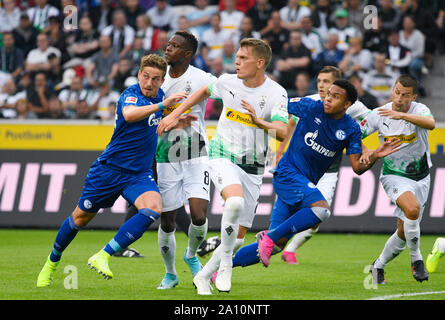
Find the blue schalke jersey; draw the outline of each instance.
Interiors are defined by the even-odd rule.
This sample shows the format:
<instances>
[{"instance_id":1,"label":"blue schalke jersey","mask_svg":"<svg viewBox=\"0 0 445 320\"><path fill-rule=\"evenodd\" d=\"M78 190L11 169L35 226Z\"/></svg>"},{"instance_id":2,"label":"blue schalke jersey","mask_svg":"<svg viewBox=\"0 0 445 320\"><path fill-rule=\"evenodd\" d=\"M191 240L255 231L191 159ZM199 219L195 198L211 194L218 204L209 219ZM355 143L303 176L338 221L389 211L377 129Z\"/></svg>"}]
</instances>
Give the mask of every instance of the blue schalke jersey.
<instances>
[{"instance_id":1,"label":"blue schalke jersey","mask_svg":"<svg viewBox=\"0 0 445 320\"><path fill-rule=\"evenodd\" d=\"M99 161L106 161L106 163L133 172L147 172L151 170L154 157L157 145L158 138L156 130L162 117L162 112L159 111L140 121L129 123L125 121L121 110L126 106L142 106L160 103L163 99L164 93L160 88L156 97L145 97L140 90L139 82L127 88L121 95L117 103L115 128L110 141L103 153L98 158Z\"/></svg>"},{"instance_id":2,"label":"blue schalke jersey","mask_svg":"<svg viewBox=\"0 0 445 320\"><path fill-rule=\"evenodd\" d=\"M298 117L299 121L291 139L287 151L277 165L276 172L291 177L293 173L298 173L306 177L316 185L319 180L338 156L342 153L345 147L348 154L361 154L361 131L359 126L350 116L346 114L341 118L336 120L325 114L324 109L323 101L319 100L313 100L309 98L295 98L289 99L288 108L288 113Z\"/></svg>"}]
</instances>

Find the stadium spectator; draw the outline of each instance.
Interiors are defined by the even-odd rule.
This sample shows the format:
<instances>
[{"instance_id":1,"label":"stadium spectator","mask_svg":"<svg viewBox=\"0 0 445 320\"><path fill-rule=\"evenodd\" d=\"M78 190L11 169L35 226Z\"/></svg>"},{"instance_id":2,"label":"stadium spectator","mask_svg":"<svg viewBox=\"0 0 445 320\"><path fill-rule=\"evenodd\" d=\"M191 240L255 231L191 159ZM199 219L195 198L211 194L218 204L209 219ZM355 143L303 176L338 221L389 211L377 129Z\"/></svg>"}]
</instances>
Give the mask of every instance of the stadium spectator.
<instances>
[{"instance_id":1,"label":"stadium spectator","mask_svg":"<svg viewBox=\"0 0 445 320\"><path fill-rule=\"evenodd\" d=\"M38 118L48 118L49 114L49 99L52 97L53 93L49 86L47 86L47 81L46 76L44 72L40 72L35 75L34 84L29 86L26 93L26 98L28 102L28 109L36 113Z\"/></svg>"},{"instance_id":2,"label":"stadium spectator","mask_svg":"<svg viewBox=\"0 0 445 320\"><path fill-rule=\"evenodd\" d=\"M425 46L425 37L423 33L416 28L416 23L413 16L406 15L403 19L403 29L399 31L400 43L411 51L411 55L412 59L409 65L408 69L410 75L419 81L423 70L425 66L424 60ZM423 87L419 87L419 94L424 96L425 92Z\"/></svg>"},{"instance_id":3,"label":"stadium spectator","mask_svg":"<svg viewBox=\"0 0 445 320\"><path fill-rule=\"evenodd\" d=\"M335 32L328 35L327 39L324 44L324 48L321 53L317 55L313 62L314 71L319 72L323 67L328 66L333 66L337 67L339 63L343 58L344 52L337 47L338 40L338 36Z\"/></svg>"},{"instance_id":4,"label":"stadium spectator","mask_svg":"<svg viewBox=\"0 0 445 320\"><path fill-rule=\"evenodd\" d=\"M169 5L167 0L156 0L155 4L152 8L147 11L147 15L150 17L152 25L157 28L161 29L165 31L173 30L177 29L177 21L178 17L174 9Z\"/></svg>"},{"instance_id":5,"label":"stadium spectator","mask_svg":"<svg viewBox=\"0 0 445 320\"><path fill-rule=\"evenodd\" d=\"M63 74L63 72L60 59L55 53L50 53L48 56L48 60L49 68L47 72L46 73L48 85L54 86L56 91L58 87L57 85L62 82Z\"/></svg>"},{"instance_id":6,"label":"stadium spectator","mask_svg":"<svg viewBox=\"0 0 445 320\"><path fill-rule=\"evenodd\" d=\"M87 96L90 90L83 88L83 80L80 76L75 76L71 81L69 87L64 89L58 94L58 98L61 102L65 115L69 118L73 118L79 101L81 98Z\"/></svg>"},{"instance_id":7,"label":"stadium spectator","mask_svg":"<svg viewBox=\"0 0 445 320\"><path fill-rule=\"evenodd\" d=\"M208 0L195 0L195 8L190 12L186 15L188 22L188 28L193 27L197 30L199 35L199 39L201 39L204 32L211 28L210 21L212 15L218 11L218 10L208 6Z\"/></svg>"},{"instance_id":8,"label":"stadium spectator","mask_svg":"<svg viewBox=\"0 0 445 320\"><path fill-rule=\"evenodd\" d=\"M383 105L391 101L392 86L396 81L399 74L392 71L391 68L386 65L386 56L381 53L377 53L374 57L374 68L368 71L363 77L363 88L377 98L379 105Z\"/></svg>"},{"instance_id":9,"label":"stadium spectator","mask_svg":"<svg viewBox=\"0 0 445 320\"><path fill-rule=\"evenodd\" d=\"M2 37L3 45L0 49L0 70L11 75L15 79L20 75L23 70L24 55L22 50L15 46L15 42L13 34L10 32L5 32Z\"/></svg>"},{"instance_id":10,"label":"stadium spectator","mask_svg":"<svg viewBox=\"0 0 445 320\"><path fill-rule=\"evenodd\" d=\"M363 41L363 47L369 50L373 53L381 51L383 47L384 49L387 45L387 34L382 28L382 21L380 17L378 17L377 20L377 28L371 28L367 30L364 32Z\"/></svg>"},{"instance_id":11,"label":"stadium spectator","mask_svg":"<svg viewBox=\"0 0 445 320\"><path fill-rule=\"evenodd\" d=\"M80 19L79 28L76 32L74 40L72 44L67 49L71 56L72 60L69 61L68 65L65 66L65 68L70 67L73 65L80 65L84 63L86 59L92 57L95 53L99 51L99 34L97 30L93 29L93 25L90 16L85 16Z\"/></svg>"},{"instance_id":12,"label":"stadium spectator","mask_svg":"<svg viewBox=\"0 0 445 320\"><path fill-rule=\"evenodd\" d=\"M219 12L212 15L210 22L211 24L211 28L205 31L202 36L202 43L201 54L205 62L208 66L212 68L212 64L215 59L221 58L223 51L223 46L226 40L231 39L232 35L232 31L222 29L221 24L221 18Z\"/></svg>"},{"instance_id":13,"label":"stadium spectator","mask_svg":"<svg viewBox=\"0 0 445 320\"><path fill-rule=\"evenodd\" d=\"M9 32L18 27L20 22L21 10L16 5L15 0L3 0L3 6L0 10L0 31L1 33L5 32Z\"/></svg>"},{"instance_id":14,"label":"stadium spectator","mask_svg":"<svg viewBox=\"0 0 445 320\"><path fill-rule=\"evenodd\" d=\"M186 15L180 15L178 19L178 30L183 30L187 31L195 36L198 41L198 52L200 49L201 44L200 41L200 36L198 30L194 27L189 27L189 23L187 18ZM170 34L170 38L176 31L175 29L173 33L173 30Z\"/></svg>"},{"instance_id":15,"label":"stadium spectator","mask_svg":"<svg viewBox=\"0 0 445 320\"><path fill-rule=\"evenodd\" d=\"M268 24L269 31L263 34L262 35L262 39L268 42L271 47L273 55L274 56L272 60L280 56L283 51L284 47L287 43L289 39L289 30L282 28L282 22L281 17L278 11L272 11Z\"/></svg>"},{"instance_id":16,"label":"stadium spectator","mask_svg":"<svg viewBox=\"0 0 445 320\"><path fill-rule=\"evenodd\" d=\"M438 38L439 42L439 51L442 55L445 51L445 26L444 22L445 18L445 0L439 0L438 3L438 12L436 22L439 32Z\"/></svg>"},{"instance_id":17,"label":"stadium spectator","mask_svg":"<svg viewBox=\"0 0 445 320\"><path fill-rule=\"evenodd\" d=\"M372 56L371 52L367 49L363 49L362 43L362 39L358 37L350 37L349 40L349 48L347 49L343 58L339 63L338 66L342 71L346 78L356 72L360 75L366 72L372 68Z\"/></svg>"},{"instance_id":18,"label":"stadium spectator","mask_svg":"<svg viewBox=\"0 0 445 320\"><path fill-rule=\"evenodd\" d=\"M408 73L408 67L410 64L412 59L412 55L410 50L404 46L401 45L399 40L400 40L399 32L396 30L394 30L389 33L387 37L388 41L387 47L386 47L384 52L386 56L389 60L389 64L393 70L399 72L400 74L404 74Z\"/></svg>"},{"instance_id":19,"label":"stadium spectator","mask_svg":"<svg viewBox=\"0 0 445 320\"><path fill-rule=\"evenodd\" d=\"M382 22L382 27L383 33L388 33L393 30L398 30L401 18L401 13L400 9L394 6L392 0L380 0L379 2L378 15Z\"/></svg>"},{"instance_id":20,"label":"stadium spectator","mask_svg":"<svg viewBox=\"0 0 445 320\"><path fill-rule=\"evenodd\" d=\"M246 16L242 19L242 20L239 28L236 33L236 40L234 40L237 45L242 39L247 38L253 38L260 39L261 37L260 33L254 30L253 29L252 19L250 17Z\"/></svg>"},{"instance_id":21,"label":"stadium spectator","mask_svg":"<svg viewBox=\"0 0 445 320\"><path fill-rule=\"evenodd\" d=\"M309 73L305 72L301 72L296 75L293 89L288 91L288 96L291 97L304 97L316 93L315 91L310 88L310 82L311 78Z\"/></svg>"},{"instance_id":22,"label":"stadium spectator","mask_svg":"<svg viewBox=\"0 0 445 320\"><path fill-rule=\"evenodd\" d=\"M348 80L353 84L357 91L358 97L357 95L358 100L364 104L367 108L371 110L380 106L382 104L379 104L377 98L367 91L367 90L363 89L362 83L362 79L356 74L354 74L350 76Z\"/></svg>"},{"instance_id":23,"label":"stadium spectator","mask_svg":"<svg viewBox=\"0 0 445 320\"><path fill-rule=\"evenodd\" d=\"M236 10L240 11L245 14L249 8L250 9L253 5L254 6L257 1L255 0L238 0L234 1L235 5L234 6ZM222 11L226 9L227 7L226 0L219 0L219 11Z\"/></svg>"},{"instance_id":24,"label":"stadium spectator","mask_svg":"<svg viewBox=\"0 0 445 320\"><path fill-rule=\"evenodd\" d=\"M302 41L306 48L308 48L311 52L313 60L320 53L321 53L323 49L323 45L322 40L320 36L313 28L313 24L310 16L304 16L301 20L301 29Z\"/></svg>"},{"instance_id":25,"label":"stadium spectator","mask_svg":"<svg viewBox=\"0 0 445 320\"><path fill-rule=\"evenodd\" d=\"M51 119L67 119L67 117L64 113L64 112L61 101L56 97L58 96L53 96L49 99L48 103L49 107L49 114L48 118Z\"/></svg>"},{"instance_id":26,"label":"stadium spectator","mask_svg":"<svg viewBox=\"0 0 445 320\"><path fill-rule=\"evenodd\" d=\"M123 9L125 13L126 17L127 24L133 28L133 29L137 29L137 25L136 21L137 17L146 13L146 11L143 7L139 5L139 0L125 0L127 1L123 1Z\"/></svg>"},{"instance_id":27,"label":"stadium spectator","mask_svg":"<svg viewBox=\"0 0 445 320\"><path fill-rule=\"evenodd\" d=\"M48 25L49 21L49 17L54 16L59 16L60 12L57 8L49 4L48 5L48 0L35 0L35 6L28 9L27 13L33 26L37 28L39 31L43 31Z\"/></svg>"},{"instance_id":28,"label":"stadium spectator","mask_svg":"<svg viewBox=\"0 0 445 320\"><path fill-rule=\"evenodd\" d=\"M113 20L112 24L106 27L102 30L101 35L109 36L112 42L112 47L117 49L120 58L124 57L130 50L133 42L135 34L135 30L127 24L126 19L125 12L121 9L116 9L113 13Z\"/></svg>"},{"instance_id":29,"label":"stadium spectator","mask_svg":"<svg viewBox=\"0 0 445 320\"><path fill-rule=\"evenodd\" d=\"M165 54L165 50L167 46L169 38L168 37L168 32L166 31L161 30L158 35L156 41L155 50L152 50L149 52L154 53L159 55L163 58Z\"/></svg>"},{"instance_id":30,"label":"stadium spectator","mask_svg":"<svg viewBox=\"0 0 445 320\"><path fill-rule=\"evenodd\" d=\"M435 52L437 47L436 45L438 28L434 17L431 10L423 7L419 5L419 0L405 0L403 8L403 19L402 17L403 24L405 16L412 16L415 23L417 29L423 34L425 38L424 51L424 62L427 68L431 68L433 63L433 56Z\"/></svg>"},{"instance_id":31,"label":"stadium spectator","mask_svg":"<svg viewBox=\"0 0 445 320\"><path fill-rule=\"evenodd\" d=\"M148 51L157 49L155 47L157 39L160 29L153 27L149 16L145 14L142 15L139 15L136 19L136 33L135 37L142 38L143 43L142 46L144 50Z\"/></svg>"},{"instance_id":32,"label":"stadium spectator","mask_svg":"<svg viewBox=\"0 0 445 320\"><path fill-rule=\"evenodd\" d=\"M56 55L59 59L61 56L61 52L56 48L50 46L48 35L45 33L40 33L37 37L37 48L31 50L28 54L26 58L25 65L25 70L29 72L35 73L43 71L48 72L50 68L50 65L48 60L48 56L52 53Z\"/></svg>"},{"instance_id":33,"label":"stadium spectator","mask_svg":"<svg viewBox=\"0 0 445 320\"><path fill-rule=\"evenodd\" d=\"M311 60L311 52L303 45L302 40L301 33L298 31L291 31L289 39L289 45L287 49L285 49L280 57L277 61L275 66L279 73L277 76L279 82L284 88L288 90L293 88L297 74L304 71L306 72L310 72Z\"/></svg>"},{"instance_id":34,"label":"stadium spectator","mask_svg":"<svg viewBox=\"0 0 445 320\"><path fill-rule=\"evenodd\" d=\"M90 116L94 118L99 119L105 120L110 119L110 112L115 108L118 101L120 97L120 93L113 90L111 90L111 86L107 83L103 83L98 89L93 92L89 96L85 97L87 103L92 114Z\"/></svg>"},{"instance_id":35,"label":"stadium spectator","mask_svg":"<svg viewBox=\"0 0 445 320\"><path fill-rule=\"evenodd\" d=\"M60 22L59 18L56 16L50 16L48 19L48 25L44 32L48 35L49 43L50 46L58 49L61 54L60 58L63 65L69 59L68 55L66 41L66 37Z\"/></svg>"},{"instance_id":36,"label":"stadium spectator","mask_svg":"<svg viewBox=\"0 0 445 320\"><path fill-rule=\"evenodd\" d=\"M236 55L235 46L232 40L230 39L229 39L224 42L223 49L222 59L223 67L223 73L236 73L236 63L235 65Z\"/></svg>"},{"instance_id":37,"label":"stadium spectator","mask_svg":"<svg viewBox=\"0 0 445 320\"><path fill-rule=\"evenodd\" d=\"M87 120L98 119L98 118L94 111L95 111L93 107L89 106L86 100L80 100L77 106L75 115L74 116L75 119Z\"/></svg>"},{"instance_id":38,"label":"stadium spectator","mask_svg":"<svg viewBox=\"0 0 445 320\"><path fill-rule=\"evenodd\" d=\"M20 120L29 119L37 119L37 117L36 113L29 109L27 100L25 99L20 99L16 104L15 106L17 114L16 118Z\"/></svg>"},{"instance_id":39,"label":"stadium spectator","mask_svg":"<svg viewBox=\"0 0 445 320\"><path fill-rule=\"evenodd\" d=\"M224 10L220 12L221 20L221 27L225 30L231 31L233 35L234 34L235 34L240 27L241 25L242 20L244 17L244 13L236 9L236 1L234 0L222 0L225 4L225 8Z\"/></svg>"},{"instance_id":40,"label":"stadium spectator","mask_svg":"<svg viewBox=\"0 0 445 320\"><path fill-rule=\"evenodd\" d=\"M119 60L118 65L118 70L116 75L113 80L113 84L112 88L118 92L122 92L126 89L125 82L131 75L132 77L132 63L130 59L128 58L123 58Z\"/></svg>"},{"instance_id":41,"label":"stadium spectator","mask_svg":"<svg viewBox=\"0 0 445 320\"><path fill-rule=\"evenodd\" d=\"M328 30L335 25L331 22L330 17L333 13L333 9L330 4L329 0L317 0L314 10L311 13L311 19L313 22L313 26L317 32L318 32L324 42L328 36Z\"/></svg>"},{"instance_id":42,"label":"stadium spectator","mask_svg":"<svg viewBox=\"0 0 445 320\"><path fill-rule=\"evenodd\" d=\"M11 78L6 80L1 90L0 95L0 118L10 118L8 119L16 118L17 116L16 104L18 100L26 98L26 95L22 93L18 93L16 85L13 79Z\"/></svg>"},{"instance_id":43,"label":"stadium spectator","mask_svg":"<svg viewBox=\"0 0 445 320\"><path fill-rule=\"evenodd\" d=\"M289 31L299 29L301 28L301 21L304 16L309 16L311 13L310 9L306 6L299 5L300 0L288 0L287 5L281 8L279 12L280 12L280 16L282 21L282 26Z\"/></svg>"},{"instance_id":44,"label":"stadium spectator","mask_svg":"<svg viewBox=\"0 0 445 320\"><path fill-rule=\"evenodd\" d=\"M363 20L364 22L364 7L366 4L359 0L347 0L345 1L346 5L346 9L348 13L348 21L349 25L355 28L361 32L362 34L365 30Z\"/></svg>"},{"instance_id":45,"label":"stadium spectator","mask_svg":"<svg viewBox=\"0 0 445 320\"><path fill-rule=\"evenodd\" d=\"M267 32L271 30L271 26L269 26L270 17L274 9L268 0L257 0L255 5L248 9L245 15L252 19L253 27L254 30L259 32L262 35Z\"/></svg>"},{"instance_id":46,"label":"stadium spectator","mask_svg":"<svg viewBox=\"0 0 445 320\"><path fill-rule=\"evenodd\" d=\"M348 13L346 9L340 8L335 11L335 25L328 30L329 34L333 33L337 33L339 39L337 46L339 50L345 51L350 47L348 42L350 38L360 36L360 31L354 27L348 25Z\"/></svg>"},{"instance_id":47,"label":"stadium spectator","mask_svg":"<svg viewBox=\"0 0 445 320\"><path fill-rule=\"evenodd\" d=\"M16 46L22 49L25 57L27 56L29 52L37 46L37 38L39 31L34 27L32 25L28 15L26 13L22 13L20 17L19 26L12 31L15 41Z\"/></svg>"},{"instance_id":48,"label":"stadium spectator","mask_svg":"<svg viewBox=\"0 0 445 320\"><path fill-rule=\"evenodd\" d=\"M147 50L145 50L143 46L144 44L144 40L141 36L136 36L134 41L133 42L132 48L128 55L131 60L132 68L132 76L136 76L139 69L140 62L142 57L146 54Z\"/></svg>"},{"instance_id":49,"label":"stadium spectator","mask_svg":"<svg viewBox=\"0 0 445 320\"><path fill-rule=\"evenodd\" d=\"M93 24L93 28L100 33L106 27L112 24L112 18L115 7L111 5L111 0L100 0L100 5L91 8L88 12L89 17L90 17Z\"/></svg>"},{"instance_id":50,"label":"stadium spectator","mask_svg":"<svg viewBox=\"0 0 445 320\"><path fill-rule=\"evenodd\" d=\"M116 74L117 73L119 57L116 51L112 48L111 44L111 40L109 36L102 35L99 39L99 43L100 51L94 54L91 59L90 63L86 70L86 75L89 85L96 88L99 84L112 81Z\"/></svg>"}]
</instances>

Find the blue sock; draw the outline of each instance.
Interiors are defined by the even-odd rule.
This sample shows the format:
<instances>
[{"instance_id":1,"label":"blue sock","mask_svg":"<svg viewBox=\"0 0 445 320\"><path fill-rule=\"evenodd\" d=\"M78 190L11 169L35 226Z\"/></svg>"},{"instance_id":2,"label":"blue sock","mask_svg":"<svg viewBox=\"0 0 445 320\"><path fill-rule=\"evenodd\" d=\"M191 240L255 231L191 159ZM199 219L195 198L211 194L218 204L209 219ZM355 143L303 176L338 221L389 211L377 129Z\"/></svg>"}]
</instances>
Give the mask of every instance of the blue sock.
<instances>
[{"instance_id":1,"label":"blue sock","mask_svg":"<svg viewBox=\"0 0 445 320\"><path fill-rule=\"evenodd\" d=\"M112 255L116 252L121 250L127 247L132 243L139 239L154 221L155 221L161 216L157 213L147 208L143 208L135 215L121 226L114 238L105 246L104 251Z\"/></svg>"},{"instance_id":2,"label":"blue sock","mask_svg":"<svg viewBox=\"0 0 445 320\"><path fill-rule=\"evenodd\" d=\"M257 242L250 244L243 247L239 249L233 259L233 267L241 266L244 267L258 263L260 261L257 254L258 244Z\"/></svg>"},{"instance_id":3,"label":"blue sock","mask_svg":"<svg viewBox=\"0 0 445 320\"><path fill-rule=\"evenodd\" d=\"M303 208L295 213L290 217L275 228L267 233L267 236L271 239L276 243L281 239L305 230L313 227L322 222L313 212L310 208Z\"/></svg>"},{"instance_id":4,"label":"blue sock","mask_svg":"<svg viewBox=\"0 0 445 320\"><path fill-rule=\"evenodd\" d=\"M63 223L58 232L52 251L50 255L50 259L52 262L56 262L60 260L63 252L70 243L75 237L80 229L74 222L72 215L70 215Z\"/></svg>"}]
</instances>

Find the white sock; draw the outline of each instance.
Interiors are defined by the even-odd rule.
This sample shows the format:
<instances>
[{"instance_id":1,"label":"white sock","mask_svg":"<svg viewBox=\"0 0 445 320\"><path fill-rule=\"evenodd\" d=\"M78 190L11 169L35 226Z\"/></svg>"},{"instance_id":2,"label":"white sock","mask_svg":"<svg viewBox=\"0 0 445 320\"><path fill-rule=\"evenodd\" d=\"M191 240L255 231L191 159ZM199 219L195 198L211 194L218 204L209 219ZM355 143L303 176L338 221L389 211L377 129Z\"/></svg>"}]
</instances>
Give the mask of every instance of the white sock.
<instances>
[{"instance_id":1,"label":"white sock","mask_svg":"<svg viewBox=\"0 0 445 320\"><path fill-rule=\"evenodd\" d=\"M226 199L221 222L221 242L220 246L222 250L220 255L221 259L220 267L232 267L232 257L236 241L239 228L239 217L244 208L244 198L240 197L231 197Z\"/></svg>"},{"instance_id":2,"label":"white sock","mask_svg":"<svg viewBox=\"0 0 445 320\"><path fill-rule=\"evenodd\" d=\"M405 218L404 221L404 231L406 242L410 252L412 262L419 260L423 260L422 255L420 251L420 228L419 219L412 220Z\"/></svg>"},{"instance_id":3,"label":"white sock","mask_svg":"<svg viewBox=\"0 0 445 320\"><path fill-rule=\"evenodd\" d=\"M235 246L233 252L233 257L239 249L243 246L245 238L237 238L235 242Z\"/></svg>"},{"instance_id":4,"label":"white sock","mask_svg":"<svg viewBox=\"0 0 445 320\"><path fill-rule=\"evenodd\" d=\"M170 273L176 275L175 262L176 246L175 231L168 233L163 231L159 224L158 233L158 243L163 261L167 273Z\"/></svg>"},{"instance_id":5,"label":"white sock","mask_svg":"<svg viewBox=\"0 0 445 320\"><path fill-rule=\"evenodd\" d=\"M387 241L382 252L381 253L378 259L375 261L374 266L379 269L384 269L387 264L388 263L400 254L406 247L406 242L397 235L397 230Z\"/></svg>"},{"instance_id":6,"label":"white sock","mask_svg":"<svg viewBox=\"0 0 445 320\"><path fill-rule=\"evenodd\" d=\"M318 226L314 229L310 228L296 234L289 243L283 251L294 252L299 248L306 242L318 231Z\"/></svg>"},{"instance_id":7,"label":"white sock","mask_svg":"<svg viewBox=\"0 0 445 320\"><path fill-rule=\"evenodd\" d=\"M206 221L202 226L197 226L192 223L190 223L188 234L189 239L188 242L188 248L186 256L187 258L191 258L194 257L199 246L205 238L207 234L208 226L208 222L206 218Z\"/></svg>"},{"instance_id":8,"label":"white sock","mask_svg":"<svg viewBox=\"0 0 445 320\"><path fill-rule=\"evenodd\" d=\"M445 253L445 239L440 239L438 245L438 250L443 253Z\"/></svg>"},{"instance_id":9,"label":"white sock","mask_svg":"<svg viewBox=\"0 0 445 320\"><path fill-rule=\"evenodd\" d=\"M220 257L222 250L222 248L220 244L215 250L212 255L210 259L203 267L199 273L201 277L203 277L209 280L212 276L218 269L220 265L221 257Z\"/></svg>"}]
</instances>

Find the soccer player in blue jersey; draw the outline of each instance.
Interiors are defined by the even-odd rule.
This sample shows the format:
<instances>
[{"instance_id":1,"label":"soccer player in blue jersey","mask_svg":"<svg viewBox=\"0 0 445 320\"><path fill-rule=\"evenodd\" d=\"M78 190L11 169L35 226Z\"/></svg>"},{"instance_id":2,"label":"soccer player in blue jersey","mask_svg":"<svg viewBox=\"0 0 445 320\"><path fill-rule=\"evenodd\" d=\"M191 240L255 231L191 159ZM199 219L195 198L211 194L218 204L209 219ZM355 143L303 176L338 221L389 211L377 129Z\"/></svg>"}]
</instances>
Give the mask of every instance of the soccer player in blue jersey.
<instances>
[{"instance_id":1,"label":"soccer player in blue jersey","mask_svg":"<svg viewBox=\"0 0 445 320\"><path fill-rule=\"evenodd\" d=\"M367 170L379 159L397 150L401 142L396 139L388 140L371 153L368 161L361 161L361 131L359 126L350 116L345 114L347 108L357 100L357 93L354 87L346 80L336 80L329 89L324 101L316 101L309 98L294 98L289 100L288 107L288 113L299 117L299 122L294 132L287 151L279 162L274 172L273 185L277 198L272 213L269 231L259 233L257 242L241 248L234 257L233 266L245 266L261 262L267 267L272 254L281 251L292 236L299 232L316 226L330 217L330 207L316 186L318 181L345 147L353 169L357 174L361 174Z\"/></svg>"},{"instance_id":2,"label":"soccer player in blue jersey","mask_svg":"<svg viewBox=\"0 0 445 320\"><path fill-rule=\"evenodd\" d=\"M88 260L88 264L109 280L113 275L109 267L109 260L111 255L139 239L151 224L159 218L162 210L162 202L158 188L152 176L152 162L157 146L157 137L156 130L161 118L164 107L169 107L186 97L186 93L177 93L164 100L164 94L160 87L163 83L167 68L166 60L157 55L151 54L141 58L141 65L138 74L138 83L126 89L122 94L117 104L115 129L109 143L104 151L97 159L89 170L80 199L74 211L63 223L59 230L52 250L38 277L37 287L44 287L50 285L51 279L59 264L62 254L81 228L87 225L101 208L111 207L119 196L121 195L138 209L138 213L122 225L113 239L101 250ZM193 117L183 117L182 127L189 125Z\"/></svg>"}]
</instances>

